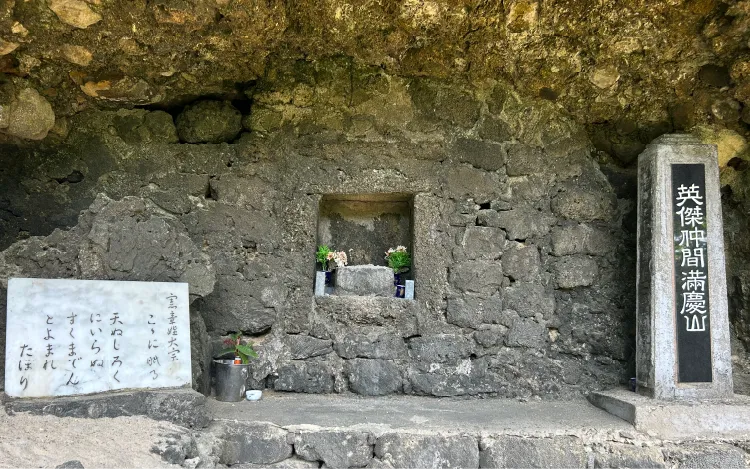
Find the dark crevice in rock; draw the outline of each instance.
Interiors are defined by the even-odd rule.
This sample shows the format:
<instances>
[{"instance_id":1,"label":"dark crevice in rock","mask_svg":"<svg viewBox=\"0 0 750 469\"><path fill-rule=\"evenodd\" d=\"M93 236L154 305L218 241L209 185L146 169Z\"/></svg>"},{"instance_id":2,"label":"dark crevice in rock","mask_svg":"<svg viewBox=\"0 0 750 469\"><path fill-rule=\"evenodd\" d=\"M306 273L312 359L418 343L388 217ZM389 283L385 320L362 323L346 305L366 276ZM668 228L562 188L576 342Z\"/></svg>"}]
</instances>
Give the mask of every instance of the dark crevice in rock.
<instances>
[{"instance_id":1,"label":"dark crevice in rock","mask_svg":"<svg viewBox=\"0 0 750 469\"><path fill-rule=\"evenodd\" d=\"M698 79L710 86L720 88L730 85L731 79L728 69L726 67L713 64L707 64L702 66L698 72Z\"/></svg>"},{"instance_id":2,"label":"dark crevice in rock","mask_svg":"<svg viewBox=\"0 0 750 469\"><path fill-rule=\"evenodd\" d=\"M215 176L210 176L205 187L204 198L207 200L218 200L217 192L211 183L215 180Z\"/></svg>"},{"instance_id":3,"label":"dark crevice in rock","mask_svg":"<svg viewBox=\"0 0 750 469\"><path fill-rule=\"evenodd\" d=\"M744 159L738 157L734 157L727 162L727 166L732 168L738 171L744 171L750 168L750 162Z\"/></svg>"},{"instance_id":4,"label":"dark crevice in rock","mask_svg":"<svg viewBox=\"0 0 750 469\"><path fill-rule=\"evenodd\" d=\"M67 183L75 184L80 182L84 180L84 174L77 170L75 170L67 176L63 178L58 178L54 179L60 184Z\"/></svg>"}]
</instances>

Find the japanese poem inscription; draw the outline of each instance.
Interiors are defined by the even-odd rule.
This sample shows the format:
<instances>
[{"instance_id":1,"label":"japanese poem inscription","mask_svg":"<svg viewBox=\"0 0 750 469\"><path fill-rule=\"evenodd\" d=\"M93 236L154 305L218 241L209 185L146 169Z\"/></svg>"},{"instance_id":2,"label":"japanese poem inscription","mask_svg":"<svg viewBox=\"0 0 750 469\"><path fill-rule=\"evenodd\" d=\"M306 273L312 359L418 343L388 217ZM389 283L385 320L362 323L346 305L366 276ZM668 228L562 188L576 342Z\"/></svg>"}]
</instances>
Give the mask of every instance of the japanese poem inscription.
<instances>
[{"instance_id":1,"label":"japanese poem inscription","mask_svg":"<svg viewBox=\"0 0 750 469\"><path fill-rule=\"evenodd\" d=\"M705 188L705 168L703 164L672 164L672 171L674 253L675 279L675 301L678 371L678 381L683 382L711 382L712 378L708 268L708 249Z\"/></svg>"},{"instance_id":2,"label":"japanese poem inscription","mask_svg":"<svg viewBox=\"0 0 750 469\"><path fill-rule=\"evenodd\" d=\"M189 332L188 285L184 283L133 282L78 280L10 279L8 291L5 391L12 397L33 397L83 394L130 388L182 387L191 383L191 365Z\"/></svg>"}]
</instances>

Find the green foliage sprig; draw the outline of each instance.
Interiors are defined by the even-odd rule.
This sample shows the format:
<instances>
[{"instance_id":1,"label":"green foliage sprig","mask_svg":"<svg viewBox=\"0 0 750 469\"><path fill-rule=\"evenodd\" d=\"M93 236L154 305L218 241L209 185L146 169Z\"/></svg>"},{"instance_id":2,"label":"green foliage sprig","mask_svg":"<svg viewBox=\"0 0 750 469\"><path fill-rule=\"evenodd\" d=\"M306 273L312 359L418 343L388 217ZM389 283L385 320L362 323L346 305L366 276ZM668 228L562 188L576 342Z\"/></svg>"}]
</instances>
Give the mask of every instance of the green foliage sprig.
<instances>
[{"instance_id":1,"label":"green foliage sprig","mask_svg":"<svg viewBox=\"0 0 750 469\"><path fill-rule=\"evenodd\" d=\"M221 350L220 355L231 353L241 358L243 364L247 364L250 357L257 358L258 356L252 347L252 341L245 344L241 344L241 331L230 335L230 338L224 340L224 344L230 346L222 351Z\"/></svg>"},{"instance_id":2,"label":"green foliage sprig","mask_svg":"<svg viewBox=\"0 0 750 469\"><path fill-rule=\"evenodd\" d=\"M321 263L323 271L327 271L328 269L329 253L331 252L330 248L326 245L320 245L317 250L316 257L317 262Z\"/></svg>"},{"instance_id":3,"label":"green foliage sprig","mask_svg":"<svg viewBox=\"0 0 750 469\"><path fill-rule=\"evenodd\" d=\"M400 273L408 271L411 265L411 259L410 255L407 251L407 248L403 246L399 246L395 248L390 248L386 253L385 259L387 262L389 267L396 273Z\"/></svg>"}]
</instances>

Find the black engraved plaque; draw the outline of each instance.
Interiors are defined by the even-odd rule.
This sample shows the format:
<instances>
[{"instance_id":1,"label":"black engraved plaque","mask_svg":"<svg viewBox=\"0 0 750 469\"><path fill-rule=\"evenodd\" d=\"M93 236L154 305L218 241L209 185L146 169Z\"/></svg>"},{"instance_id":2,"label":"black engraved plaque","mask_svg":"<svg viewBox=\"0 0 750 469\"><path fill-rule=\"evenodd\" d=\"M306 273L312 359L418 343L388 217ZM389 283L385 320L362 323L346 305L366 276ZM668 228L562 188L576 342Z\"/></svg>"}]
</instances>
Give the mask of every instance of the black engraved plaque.
<instances>
[{"instance_id":1,"label":"black engraved plaque","mask_svg":"<svg viewBox=\"0 0 750 469\"><path fill-rule=\"evenodd\" d=\"M712 381L711 340L710 333L707 220L705 190L705 168L703 164L672 164L672 194L675 280L675 316L677 348L678 381L684 383Z\"/></svg>"}]
</instances>

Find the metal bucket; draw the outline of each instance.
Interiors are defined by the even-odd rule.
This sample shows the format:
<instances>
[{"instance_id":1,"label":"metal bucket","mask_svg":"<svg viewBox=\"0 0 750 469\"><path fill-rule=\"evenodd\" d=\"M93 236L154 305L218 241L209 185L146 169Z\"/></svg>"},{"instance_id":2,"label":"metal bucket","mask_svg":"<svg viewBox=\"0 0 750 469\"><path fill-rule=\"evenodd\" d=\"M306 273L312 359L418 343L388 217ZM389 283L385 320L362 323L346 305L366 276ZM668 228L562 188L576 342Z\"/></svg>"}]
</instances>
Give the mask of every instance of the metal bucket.
<instances>
[{"instance_id":1,"label":"metal bucket","mask_svg":"<svg viewBox=\"0 0 750 469\"><path fill-rule=\"evenodd\" d=\"M233 360L215 359L213 361L215 369L215 391L217 400L227 402L237 402L245 399L246 383L249 372L249 364L234 364Z\"/></svg>"}]
</instances>

